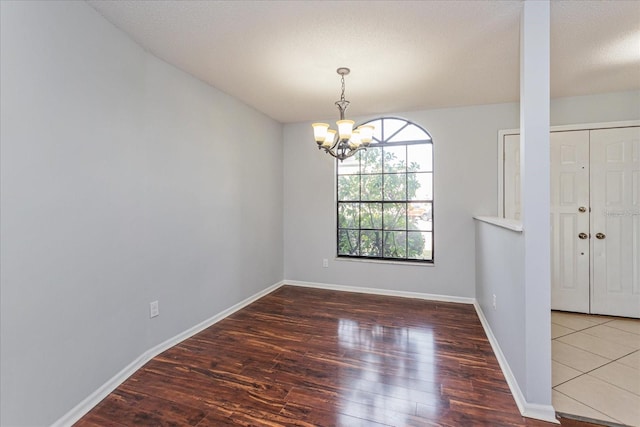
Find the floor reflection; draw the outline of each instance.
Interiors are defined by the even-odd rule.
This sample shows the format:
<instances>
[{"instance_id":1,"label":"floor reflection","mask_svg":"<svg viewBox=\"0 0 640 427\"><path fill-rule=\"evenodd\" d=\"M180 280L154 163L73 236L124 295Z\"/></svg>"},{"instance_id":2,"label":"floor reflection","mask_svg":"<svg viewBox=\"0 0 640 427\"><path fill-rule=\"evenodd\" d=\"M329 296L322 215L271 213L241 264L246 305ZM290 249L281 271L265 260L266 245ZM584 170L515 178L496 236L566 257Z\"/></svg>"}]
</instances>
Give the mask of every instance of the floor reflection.
<instances>
[{"instance_id":1,"label":"floor reflection","mask_svg":"<svg viewBox=\"0 0 640 427\"><path fill-rule=\"evenodd\" d=\"M439 405L439 386L435 380L436 370L434 333L430 328L392 327L359 323L349 319L340 319L338 327L339 346L345 351L345 359L357 361L359 366L356 370L345 366L341 370L340 380L342 388L341 397L345 414L373 421L395 425L405 425L408 417L416 413L417 401L436 412Z\"/></svg>"}]
</instances>

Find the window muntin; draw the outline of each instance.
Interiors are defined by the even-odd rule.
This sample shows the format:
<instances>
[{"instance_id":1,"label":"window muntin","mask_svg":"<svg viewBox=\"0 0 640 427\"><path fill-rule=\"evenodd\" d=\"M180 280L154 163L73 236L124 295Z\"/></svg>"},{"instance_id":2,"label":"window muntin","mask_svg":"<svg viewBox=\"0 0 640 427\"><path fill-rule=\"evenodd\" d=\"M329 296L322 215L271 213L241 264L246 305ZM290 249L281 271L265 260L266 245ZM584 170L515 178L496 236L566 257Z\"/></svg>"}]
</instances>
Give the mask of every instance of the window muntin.
<instances>
[{"instance_id":1,"label":"window muntin","mask_svg":"<svg viewBox=\"0 0 640 427\"><path fill-rule=\"evenodd\" d=\"M433 146L431 137L428 132L416 124L397 118L381 118L366 123L375 125L374 140L368 148L341 162L337 160L337 256L344 257L433 263Z\"/></svg>"}]
</instances>

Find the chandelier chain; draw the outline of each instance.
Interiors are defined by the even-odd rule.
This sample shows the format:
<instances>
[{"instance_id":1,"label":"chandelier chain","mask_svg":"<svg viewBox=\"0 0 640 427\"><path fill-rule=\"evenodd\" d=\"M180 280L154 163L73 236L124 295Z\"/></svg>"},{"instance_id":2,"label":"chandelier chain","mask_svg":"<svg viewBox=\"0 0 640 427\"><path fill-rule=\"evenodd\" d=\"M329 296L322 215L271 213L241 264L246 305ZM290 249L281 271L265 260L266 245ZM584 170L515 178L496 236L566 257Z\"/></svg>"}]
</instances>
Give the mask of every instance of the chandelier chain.
<instances>
[{"instance_id":1,"label":"chandelier chain","mask_svg":"<svg viewBox=\"0 0 640 427\"><path fill-rule=\"evenodd\" d=\"M341 95L341 99L340 99L343 103L345 100L345 82L344 75L341 75L341 88L342 90Z\"/></svg>"}]
</instances>

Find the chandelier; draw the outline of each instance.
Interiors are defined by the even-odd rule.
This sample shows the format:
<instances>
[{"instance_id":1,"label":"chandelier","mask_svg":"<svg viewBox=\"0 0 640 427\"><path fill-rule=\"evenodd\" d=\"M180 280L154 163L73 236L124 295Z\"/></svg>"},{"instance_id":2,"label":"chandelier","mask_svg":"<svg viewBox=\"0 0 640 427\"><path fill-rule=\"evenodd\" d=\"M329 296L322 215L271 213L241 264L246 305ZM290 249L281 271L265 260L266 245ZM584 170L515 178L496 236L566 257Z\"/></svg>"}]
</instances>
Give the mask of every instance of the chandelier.
<instances>
[{"instance_id":1,"label":"chandelier","mask_svg":"<svg viewBox=\"0 0 640 427\"><path fill-rule=\"evenodd\" d=\"M330 124L324 123L313 123L314 137L319 149L324 149L326 153L342 161L343 160L354 155L359 151L366 148L371 143L373 136L374 126L370 125L364 125L353 130L354 121L350 120L345 120L344 114L350 103L345 98L345 83L344 76L350 74L350 69L345 67L339 67L336 72L341 76L342 91L340 100L335 102L340 114L340 119L336 123L339 131L329 129Z\"/></svg>"}]
</instances>

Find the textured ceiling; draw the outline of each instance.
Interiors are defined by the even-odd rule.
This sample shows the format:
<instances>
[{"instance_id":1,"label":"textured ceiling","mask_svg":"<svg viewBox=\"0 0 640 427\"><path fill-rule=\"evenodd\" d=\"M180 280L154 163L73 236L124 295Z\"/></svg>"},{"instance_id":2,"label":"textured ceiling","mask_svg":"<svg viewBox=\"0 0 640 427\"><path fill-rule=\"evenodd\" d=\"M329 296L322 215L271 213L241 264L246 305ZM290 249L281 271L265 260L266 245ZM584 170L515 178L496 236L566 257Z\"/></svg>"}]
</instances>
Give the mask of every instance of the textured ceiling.
<instances>
[{"instance_id":1,"label":"textured ceiling","mask_svg":"<svg viewBox=\"0 0 640 427\"><path fill-rule=\"evenodd\" d=\"M340 80L335 70L342 65L353 70L346 78L346 98L352 102L347 115L353 116L456 106L517 101L519 97L519 27L522 1L130 1L88 0L89 4L151 53L284 123L337 117L337 110L333 103L340 95ZM640 89L640 0L590 1L551 1L551 90L554 97Z\"/></svg>"}]
</instances>

